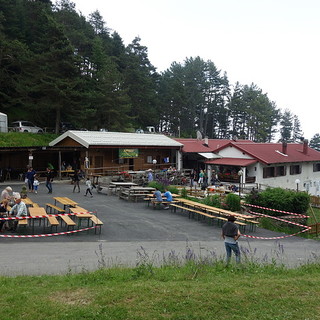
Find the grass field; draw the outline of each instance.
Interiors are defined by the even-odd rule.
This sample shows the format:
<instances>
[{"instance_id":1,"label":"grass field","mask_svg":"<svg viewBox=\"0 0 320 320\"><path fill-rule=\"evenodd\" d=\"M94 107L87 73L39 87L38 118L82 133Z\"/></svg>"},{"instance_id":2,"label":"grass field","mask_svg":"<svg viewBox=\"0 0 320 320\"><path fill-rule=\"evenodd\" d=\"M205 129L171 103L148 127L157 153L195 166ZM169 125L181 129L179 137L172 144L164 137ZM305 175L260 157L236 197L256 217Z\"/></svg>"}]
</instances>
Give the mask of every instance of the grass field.
<instances>
[{"instance_id":1,"label":"grass field","mask_svg":"<svg viewBox=\"0 0 320 320\"><path fill-rule=\"evenodd\" d=\"M14 147L37 146L48 146L49 142L50 142L59 136L55 134L43 133L41 134L31 133L9 132L7 133L0 133L0 147Z\"/></svg>"},{"instance_id":2,"label":"grass field","mask_svg":"<svg viewBox=\"0 0 320 320\"><path fill-rule=\"evenodd\" d=\"M124 319L192 319L196 320L207 319L285 320L292 319L320 319L319 305L320 289L320 271L319 264L311 264L295 269L287 269L281 266L269 265L264 266L247 263L239 266L226 266L221 262L207 264L191 262L183 266L168 266L156 268L148 264L141 264L135 268L127 269L118 268L102 269L92 273L84 273L76 275L31 277L0 278L1 292L1 319L115 319L119 320Z\"/></svg>"}]
</instances>

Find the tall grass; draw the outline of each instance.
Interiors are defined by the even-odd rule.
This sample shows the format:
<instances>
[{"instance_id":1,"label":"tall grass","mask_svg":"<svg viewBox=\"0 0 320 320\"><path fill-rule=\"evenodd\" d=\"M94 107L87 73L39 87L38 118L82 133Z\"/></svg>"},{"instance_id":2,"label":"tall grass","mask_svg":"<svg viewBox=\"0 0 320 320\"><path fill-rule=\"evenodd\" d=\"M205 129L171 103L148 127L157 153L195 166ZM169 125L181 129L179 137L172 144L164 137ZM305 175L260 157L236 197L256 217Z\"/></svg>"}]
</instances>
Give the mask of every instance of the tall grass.
<instances>
[{"instance_id":1,"label":"tall grass","mask_svg":"<svg viewBox=\"0 0 320 320\"><path fill-rule=\"evenodd\" d=\"M195 319L245 319L249 320L264 319L272 320L303 319L320 319L317 306L320 296L320 270L318 261L291 270L275 262L259 263L254 260L255 250L242 251L243 264L226 266L224 262L213 253L197 256L191 248L187 246L185 254L181 257L172 252L163 260L164 264L160 266L155 266L157 254L150 254L141 247L137 253L137 265L133 268L116 267L106 268L103 262L104 258L100 257L100 269L94 272L84 272L80 274L69 274L61 276L53 276L0 278L1 294L1 311L2 319L25 319L29 320L56 319L127 319ZM283 248L279 245L277 249L279 255L284 255Z\"/></svg>"}]
</instances>

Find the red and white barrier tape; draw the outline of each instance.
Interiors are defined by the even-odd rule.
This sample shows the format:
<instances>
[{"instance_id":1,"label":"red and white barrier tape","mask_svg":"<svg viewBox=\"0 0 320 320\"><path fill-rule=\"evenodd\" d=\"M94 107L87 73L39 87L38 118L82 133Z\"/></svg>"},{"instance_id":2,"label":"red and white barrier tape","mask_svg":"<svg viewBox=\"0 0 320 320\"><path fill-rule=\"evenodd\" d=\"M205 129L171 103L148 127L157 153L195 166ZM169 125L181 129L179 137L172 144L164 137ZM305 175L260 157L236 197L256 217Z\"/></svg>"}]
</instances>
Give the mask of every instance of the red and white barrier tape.
<instances>
[{"instance_id":1,"label":"red and white barrier tape","mask_svg":"<svg viewBox=\"0 0 320 320\"><path fill-rule=\"evenodd\" d=\"M311 229L311 227L303 225L284 219L268 215L251 211L249 209L249 213L261 216L266 217L284 222L288 222L286 223L291 224L301 227L306 229L300 231L293 234L283 236L271 237L259 237L250 235L242 234L242 236L249 238L260 239L267 240L271 240L282 239L298 235L299 234L306 232Z\"/></svg>"},{"instance_id":2,"label":"red and white barrier tape","mask_svg":"<svg viewBox=\"0 0 320 320\"><path fill-rule=\"evenodd\" d=\"M74 213L56 214L49 214L38 216L25 216L19 217L13 216L15 217L10 217L0 218L0 222L2 220L20 220L29 219L38 218L53 217L62 216L73 215L75 216L85 214L93 214L96 212L91 212L87 211L89 212Z\"/></svg>"},{"instance_id":3,"label":"red and white barrier tape","mask_svg":"<svg viewBox=\"0 0 320 320\"><path fill-rule=\"evenodd\" d=\"M275 209L268 208L255 205L245 203L244 205L266 210L270 211L283 213L291 215L293 215L303 218L309 218L309 216L301 214L294 213L285 211L283 211Z\"/></svg>"},{"instance_id":4,"label":"red and white barrier tape","mask_svg":"<svg viewBox=\"0 0 320 320\"><path fill-rule=\"evenodd\" d=\"M292 221L281 218L268 215L252 211L248 210L250 211L247 212L255 215L258 215L263 217L272 218L272 219L288 223L289 224L295 225L303 228L307 228L308 226L303 225Z\"/></svg>"},{"instance_id":5,"label":"red and white barrier tape","mask_svg":"<svg viewBox=\"0 0 320 320\"><path fill-rule=\"evenodd\" d=\"M68 231L64 232L60 232L48 234L44 234L28 235L0 235L0 237L5 238L32 238L49 237L63 235L69 234L76 233L93 229L97 228L99 226L92 226L94 227L89 227L81 229Z\"/></svg>"}]
</instances>

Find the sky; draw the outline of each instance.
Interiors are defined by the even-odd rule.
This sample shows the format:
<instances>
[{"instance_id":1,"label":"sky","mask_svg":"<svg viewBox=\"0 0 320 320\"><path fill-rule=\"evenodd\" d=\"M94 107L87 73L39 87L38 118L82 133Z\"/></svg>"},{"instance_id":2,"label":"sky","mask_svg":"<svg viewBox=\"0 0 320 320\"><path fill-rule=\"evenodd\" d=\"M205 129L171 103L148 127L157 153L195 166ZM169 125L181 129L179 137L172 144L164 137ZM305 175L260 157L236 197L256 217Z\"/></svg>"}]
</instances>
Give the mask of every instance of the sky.
<instances>
[{"instance_id":1,"label":"sky","mask_svg":"<svg viewBox=\"0 0 320 320\"><path fill-rule=\"evenodd\" d=\"M316 133L320 133L320 112L318 94L320 70L320 0L166 0L71 0L76 6L76 10L87 17L91 13L98 9L108 28L118 32L126 46L138 35L141 39L140 43L148 48L148 57L159 73L169 68L172 62L183 63L186 58L198 56L204 60L211 60L221 72L226 72L230 83L234 85L237 81L242 85L254 83L283 111L288 109L299 118L304 137L310 140Z\"/></svg>"}]
</instances>

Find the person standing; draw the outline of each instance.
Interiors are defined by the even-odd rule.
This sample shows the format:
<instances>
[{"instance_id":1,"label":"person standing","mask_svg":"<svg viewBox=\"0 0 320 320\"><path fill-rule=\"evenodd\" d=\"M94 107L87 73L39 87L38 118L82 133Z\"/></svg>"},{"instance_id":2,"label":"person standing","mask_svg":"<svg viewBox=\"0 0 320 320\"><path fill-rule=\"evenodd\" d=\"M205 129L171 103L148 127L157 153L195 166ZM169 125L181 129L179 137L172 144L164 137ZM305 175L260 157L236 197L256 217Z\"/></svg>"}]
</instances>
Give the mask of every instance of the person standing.
<instances>
[{"instance_id":1,"label":"person standing","mask_svg":"<svg viewBox=\"0 0 320 320\"><path fill-rule=\"evenodd\" d=\"M92 199L93 196L91 191L92 189L92 184L90 178L88 177L86 181L86 188L87 186L86 192L84 196L87 196L88 192L91 196Z\"/></svg>"},{"instance_id":2,"label":"person standing","mask_svg":"<svg viewBox=\"0 0 320 320\"><path fill-rule=\"evenodd\" d=\"M36 176L35 174L34 179L33 185L35 194L37 194L38 191L38 187L40 183L37 177L37 174Z\"/></svg>"},{"instance_id":3,"label":"person standing","mask_svg":"<svg viewBox=\"0 0 320 320\"><path fill-rule=\"evenodd\" d=\"M80 170L75 170L74 176L73 177L74 185L73 192L75 192L75 189L78 188L78 192L80 192L80 187L79 182L80 184L80 178L79 173L80 175Z\"/></svg>"},{"instance_id":4,"label":"person standing","mask_svg":"<svg viewBox=\"0 0 320 320\"><path fill-rule=\"evenodd\" d=\"M240 250L238 245L238 241L237 241L240 236L241 235L238 227L234 222L236 221L236 217L232 215L230 215L229 217L228 215L228 220L222 227L222 237L224 240L226 251L226 260L227 264L229 264L231 257L232 251L234 252L236 261L238 263L240 263Z\"/></svg>"},{"instance_id":5,"label":"person standing","mask_svg":"<svg viewBox=\"0 0 320 320\"><path fill-rule=\"evenodd\" d=\"M199 174L199 178L198 183L200 187L201 187L204 181L204 172L202 169Z\"/></svg>"},{"instance_id":6,"label":"person standing","mask_svg":"<svg viewBox=\"0 0 320 320\"><path fill-rule=\"evenodd\" d=\"M151 169L149 169L148 172L148 182L152 182L153 180L153 174Z\"/></svg>"},{"instance_id":7,"label":"person standing","mask_svg":"<svg viewBox=\"0 0 320 320\"><path fill-rule=\"evenodd\" d=\"M26 178L29 190L29 192L33 192L34 188L33 184L34 180L34 175L35 177L36 171L31 167L29 167L28 171L27 171L25 176Z\"/></svg>"},{"instance_id":8,"label":"person standing","mask_svg":"<svg viewBox=\"0 0 320 320\"><path fill-rule=\"evenodd\" d=\"M53 174L52 170L48 167L46 170L46 186L48 190L48 193L52 193L52 188Z\"/></svg>"}]
</instances>

